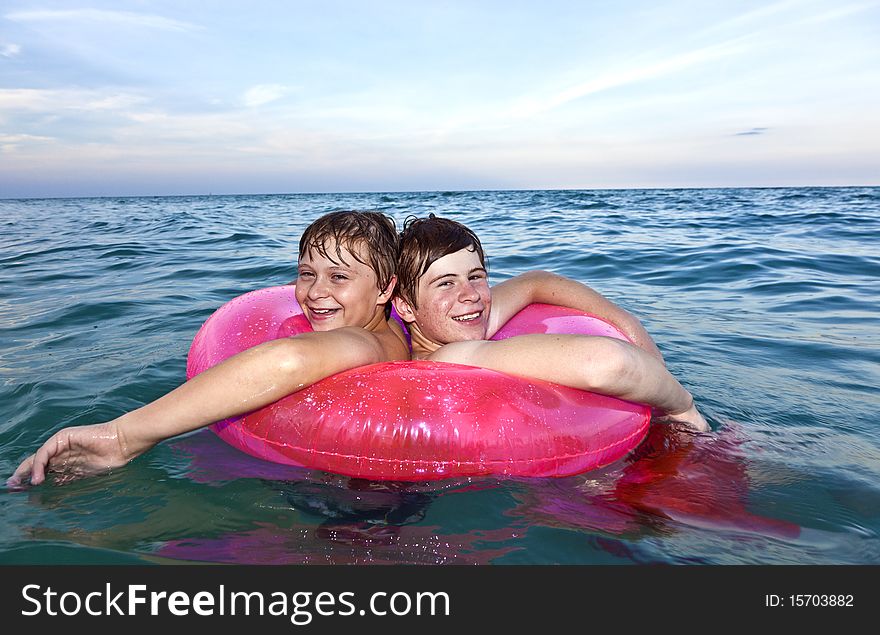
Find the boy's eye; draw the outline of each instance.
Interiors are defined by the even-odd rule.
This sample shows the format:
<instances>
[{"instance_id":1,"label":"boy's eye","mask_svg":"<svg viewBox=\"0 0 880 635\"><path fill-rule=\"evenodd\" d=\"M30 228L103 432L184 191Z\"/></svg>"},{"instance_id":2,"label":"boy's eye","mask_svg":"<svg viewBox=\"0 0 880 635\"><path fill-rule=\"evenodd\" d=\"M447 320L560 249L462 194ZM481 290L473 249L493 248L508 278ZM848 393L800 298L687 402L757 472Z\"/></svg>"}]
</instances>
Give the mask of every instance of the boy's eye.
<instances>
[{"instance_id":1,"label":"boy's eye","mask_svg":"<svg viewBox=\"0 0 880 635\"><path fill-rule=\"evenodd\" d=\"M309 278L314 276L315 275L311 272L307 271L300 271L299 273L299 277L302 278Z\"/></svg>"},{"instance_id":2,"label":"boy's eye","mask_svg":"<svg viewBox=\"0 0 880 635\"><path fill-rule=\"evenodd\" d=\"M340 274L334 274L332 277L333 280L341 281L342 280L346 280L348 279L346 275Z\"/></svg>"}]
</instances>

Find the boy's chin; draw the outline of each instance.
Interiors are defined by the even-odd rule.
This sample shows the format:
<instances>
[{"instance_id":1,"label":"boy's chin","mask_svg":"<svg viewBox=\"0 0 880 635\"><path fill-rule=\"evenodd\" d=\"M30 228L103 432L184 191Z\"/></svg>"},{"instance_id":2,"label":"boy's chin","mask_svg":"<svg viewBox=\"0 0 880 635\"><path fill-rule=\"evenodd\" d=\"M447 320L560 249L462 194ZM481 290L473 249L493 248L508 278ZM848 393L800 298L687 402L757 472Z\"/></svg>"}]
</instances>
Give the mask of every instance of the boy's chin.
<instances>
[{"instance_id":1,"label":"boy's chin","mask_svg":"<svg viewBox=\"0 0 880 635\"><path fill-rule=\"evenodd\" d=\"M341 324L337 324L334 320L329 322L310 322L313 331L318 332L325 332L340 328Z\"/></svg>"},{"instance_id":2,"label":"boy's chin","mask_svg":"<svg viewBox=\"0 0 880 635\"><path fill-rule=\"evenodd\" d=\"M481 324L479 327L461 328L462 327L457 328L451 333L448 338L450 342L459 341L477 341L486 339L486 329Z\"/></svg>"}]
</instances>

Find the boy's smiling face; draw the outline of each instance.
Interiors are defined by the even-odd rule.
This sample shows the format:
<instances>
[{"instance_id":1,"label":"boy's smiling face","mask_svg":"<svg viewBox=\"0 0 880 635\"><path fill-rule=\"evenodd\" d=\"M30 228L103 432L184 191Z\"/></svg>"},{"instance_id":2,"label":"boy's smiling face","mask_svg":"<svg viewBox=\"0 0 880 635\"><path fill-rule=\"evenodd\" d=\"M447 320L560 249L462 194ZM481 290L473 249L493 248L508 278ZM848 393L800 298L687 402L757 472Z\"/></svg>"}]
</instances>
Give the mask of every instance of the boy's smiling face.
<instances>
[{"instance_id":1,"label":"boy's smiling face","mask_svg":"<svg viewBox=\"0 0 880 635\"><path fill-rule=\"evenodd\" d=\"M398 311L407 322L414 321L413 327L429 342L432 349L451 342L486 339L491 303L491 297L486 270L474 250L466 248L437 259L419 279L417 289L418 308L414 309L404 302L398 301Z\"/></svg>"},{"instance_id":2,"label":"boy's smiling face","mask_svg":"<svg viewBox=\"0 0 880 635\"><path fill-rule=\"evenodd\" d=\"M315 249L308 249L298 262L299 273L296 282L296 298L314 331L326 331L348 326L365 327L376 318L377 311L381 311L390 294L379 290L376 274L371 267L358 260L345 245L339 252L342 258L334 259L329 256L337 254L337 246L331 238L325 246L323 255ZM364 245L359 244L352 247L359 250L357 254L361 260L366 260L360 250L364 249Z\"/></svg>"}]
</instances>

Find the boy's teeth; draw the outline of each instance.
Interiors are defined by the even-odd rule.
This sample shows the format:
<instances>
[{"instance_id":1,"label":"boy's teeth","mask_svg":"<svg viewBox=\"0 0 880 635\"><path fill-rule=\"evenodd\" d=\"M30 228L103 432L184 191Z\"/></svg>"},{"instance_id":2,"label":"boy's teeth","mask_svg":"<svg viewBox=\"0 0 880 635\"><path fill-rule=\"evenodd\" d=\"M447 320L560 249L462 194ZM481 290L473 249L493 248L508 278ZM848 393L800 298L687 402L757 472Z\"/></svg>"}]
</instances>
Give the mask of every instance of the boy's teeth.
<instances>
[{"instance_id":1,"label":"boy's teeth","mask_svg":"<svg viewBox=\"0 0 880 635\"><path fill-rule=\"evenodd\" d=\"M468 321L476 318L481 314L477 312L452 318L457 321Z\"/></svg>"}]
</instances>

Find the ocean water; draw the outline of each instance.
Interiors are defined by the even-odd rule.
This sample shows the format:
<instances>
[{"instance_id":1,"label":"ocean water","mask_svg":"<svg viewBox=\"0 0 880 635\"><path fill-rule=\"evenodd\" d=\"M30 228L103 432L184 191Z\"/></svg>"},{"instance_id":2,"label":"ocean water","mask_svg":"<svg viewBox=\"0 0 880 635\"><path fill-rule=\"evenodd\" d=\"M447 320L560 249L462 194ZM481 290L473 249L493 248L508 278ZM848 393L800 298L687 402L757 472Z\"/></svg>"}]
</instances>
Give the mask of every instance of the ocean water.
<instances>
[{"instance_id":1,"label":"ocean water","mask_svg":"<svg viewBox=\"0 0 880 635\"><path fill-rule=\"evenodd\" d=\"M758 189L475 192L0 200L0 473L5 477L48 436L65 425L104 421L156 398L183 382L187 349L200 324L222 303L250 289L288 282L295 276L296 244L304 226L325 212L341 209L380 209L398 220L431 212L461 220L478 232L489 255L492 283L538 267L583 281L640 317L666 357L669 369L693 393L713 431L698 436L659 425L633 454L600 470L561 479L454 479L432 483L380 483L270 464L239 454L206 430L167 441L109 476L21 490L0 489L0 564L232 562L242 563L693 564L880 564L880 320L880 188L782 188Z\"/></svg>"}]
</instances>

